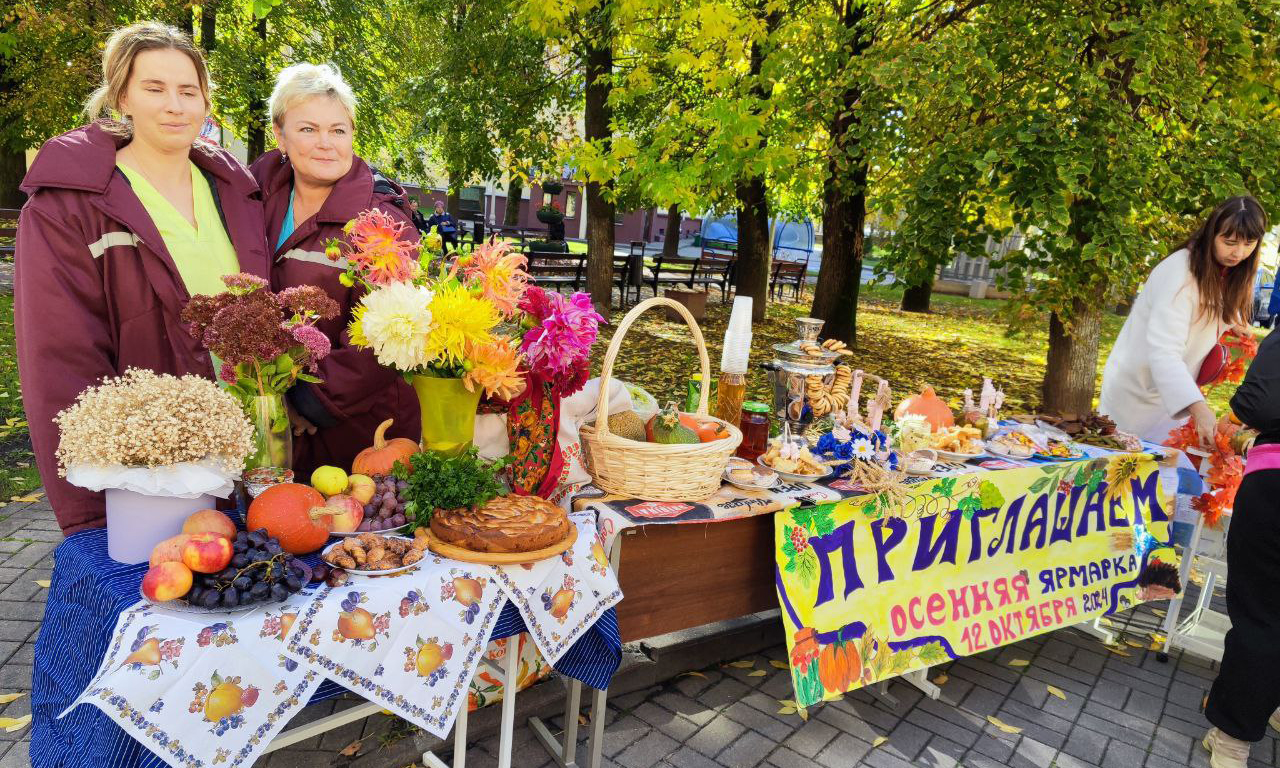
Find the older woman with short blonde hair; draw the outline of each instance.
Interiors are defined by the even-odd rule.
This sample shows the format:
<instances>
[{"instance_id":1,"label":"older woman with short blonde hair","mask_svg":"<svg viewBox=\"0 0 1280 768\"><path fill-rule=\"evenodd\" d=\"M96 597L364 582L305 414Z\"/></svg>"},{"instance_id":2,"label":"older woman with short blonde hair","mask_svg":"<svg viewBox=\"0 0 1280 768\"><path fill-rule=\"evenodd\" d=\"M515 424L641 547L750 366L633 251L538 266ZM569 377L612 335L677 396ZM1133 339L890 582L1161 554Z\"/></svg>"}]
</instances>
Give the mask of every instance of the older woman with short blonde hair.
<instances>
[{"instance_id":1,"label":"older woman with short blonde hair","mask_svg":"<svg viewBox=\"0 0 1280 768\"><path fill-rule=\"evenodd\" d=\"M324 289L344 309L337 319L320 323L335 351L320 363L321 384L298 383L287 395L294 429L294 470L304 479L317 465L336 465L348 470L356 453L370 444L374 430L385 419L394 419L390 434L419 439L418 405L414 392L395 371L379 365L371 351L350 346L346 330L359 297L358 288L344 286L339 279L347 264L327 259L324 246L330 239L343 237L342 227L364 210L376 208L406 223L406 237L419 238L407 208L404 189L377 172L353 152L358 99L333 65L302 63L280 71L269 104L270 121L277 147L254 162L251 168L263 191L267 242L273 250L272 284L277 290L296 285L315 285Z\"/></svg>"}]
</instances>

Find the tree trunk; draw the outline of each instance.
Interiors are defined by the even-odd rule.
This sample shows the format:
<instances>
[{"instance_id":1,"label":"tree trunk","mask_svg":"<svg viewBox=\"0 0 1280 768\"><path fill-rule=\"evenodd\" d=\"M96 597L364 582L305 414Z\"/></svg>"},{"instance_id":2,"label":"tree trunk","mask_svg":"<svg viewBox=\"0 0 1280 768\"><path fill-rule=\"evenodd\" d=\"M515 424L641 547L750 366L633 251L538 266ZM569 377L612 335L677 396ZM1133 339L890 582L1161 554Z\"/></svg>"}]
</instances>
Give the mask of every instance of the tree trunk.
<instances>
[{"instance_id":1,"label":"tree trunk","mask_svg":"<svg viewBox=\"0 0 1280 768\"><path fill-rule=\"evenodd\" d=\"M1071 413L1086 413L1092 410L1097 373L1102 312L1098 302L1075 299L1071 309L1071 329L1067 327L1056 312L1051 315L1046 372L1042 387L1043 409L1048 412Z\"/></svg>"},{"instance_id":2,"label":"tree trunk","mask_svg":"<svg viewBox=\"0 0 1280 768\"><path fill-rule=\"evenodd\" d=\"M503 220L503 226L514 227L519 226L521 199L523 192L523 183L520 177L512 175L507 188L506 207Z\"/></svg>"},{"instance_id":3,"label":"tree trunk","mask_svg":"<svg viewBox=\"0 0 1280 768\"><path fill-rule=\"evenodd\" d=\"M766 184L762 175L742 179L737 185L736 194L739 206L738 217L738 252L734 271L737 294L752 297L752 320L759 323L767 318L768 285L771 267L772 247ZM751 47L750 75L753 79L751 95L760 106L770 98L770 91L762 80L764 53L759 40L754 40ZM764 15L766 4L762 3L756 8L765 26L766 34L772 34L781 21L781 15L777 10ZM757 146L763 151L767 145L767 134L762 134ZM755 107L753 111L759 112L761 107Z\"/></svg>"},{"instance_id":4,"label":"tree trunk","mask_svg":"<svg viewBox=\"0 0 1280 768\"><path fill-rule=\"evenodd\" d=\"M247 129L246 141L248 160L251 163L266 151L266 124L268 119L266 111L266 99L271 85L266 60L267 20L264 18L257 21L255 27L262 46L258 60L254 64L254 77L257 87L249 108L250 124Z\"/></svg>"},{"instance_id":5,"label":"tree trunk","mask_svg":"<svg viewBox=\"0 0 1280 768\"><path fill-rule=\"evenodd\" d=\"M768 211L765 183L763 177L755 177L739 184L737 188L738 209L738 257L735 265L737 294L752 297L752 317L754 322L764 321L767 316L768 283L771 264L771 243L769 238Z\"/></svg>"},{"instance_id":6,"label":"tree trunk","mask_svg":"<svg viewBox=\"0 0 1280 768\"><path fill-rule=\"evenodd\" d=\"M856 85L843 91L842 107L831 121L828 131L834 145L824 182L823 253L810 316L825 320L822 337L839 339L852 346L856 343L856 314L863 262L868 162L858 139L859 117L856 110L862 89ZM841 23L852 35L852 56L860 56L872 43L870 36L863 34L861 28L866 11L862 3L847 2L843 7Z\"/></svg>"},{"instance_id":7,"label":"tree trunk","mask_svg":"<svg viewBox=\"0 0 1280 768\"><path fill-rule=\"evenodd\" d=\"M680 229L682 218L679 205L674 204L669 207L662 251L664 258L672 258L678 255L680 235Z\"/></svg>"},{"instance_id":8,"label":"tree trunk","mask_svg":"<svg viewBox=\"0 0 1280 768\"><path fill-rule=\"evenodd\" d=\"M901 303L901 309L907 312L926 313L930 312L931 296L934 282L930 279L926 279L916 284L908 285L904 291Z\"/></svg>"},{"instance_id":9,"label":"tree trunk","mask_svg":"<svg viewBox=\"0 0 1280 768\"><path fill-rule=\"evenodd\" d=\"M461 187L458 182L459 176L451 171L448 175L446 197L446 212L453 216L455 220L459 219L461 214L460 209L460 193Z\"/></svg>"},{"instance_id":10,"label":"tree trunk","mask_svg":"<svg viewBox=\"0 0 1280 768\"><path fill-rule=\"evenodd\" d=\"M206 55L212 53L216 48L217 43L216 36L216 26L217 10L215 0L207 0L201 6L200 41L200 45Z\"/></svg>"},{"instance_id":11,"label":"tree trunk","mask_svg":"<svg viewBox=\"0 0 1280 768\"><path fill-rule=\"evenodd\" d=\"M608 103L613 69L613 23L608 7L603 4L595 9L587 38L585 56L584 136L587 141L596 143L602 152L608 152L612 134L612 110ZM612 305L615 205L605 192L612 187L612 181L593 178L586 185L588 258L587 269L587 288L597 311L608 321Z\"/></svg>"},{"instance_id":12,"label":"tree trunk","mask_svg":"<svg viewBox=\"0 0 1280 768\"><path fill-rule=\"evenodd\" d=\"M25 195L18 189L25 174L25 153L20 150L14 150L6 147L0 150L0 208L19 209L25 201Z\"/></svg>"}]
</instances>

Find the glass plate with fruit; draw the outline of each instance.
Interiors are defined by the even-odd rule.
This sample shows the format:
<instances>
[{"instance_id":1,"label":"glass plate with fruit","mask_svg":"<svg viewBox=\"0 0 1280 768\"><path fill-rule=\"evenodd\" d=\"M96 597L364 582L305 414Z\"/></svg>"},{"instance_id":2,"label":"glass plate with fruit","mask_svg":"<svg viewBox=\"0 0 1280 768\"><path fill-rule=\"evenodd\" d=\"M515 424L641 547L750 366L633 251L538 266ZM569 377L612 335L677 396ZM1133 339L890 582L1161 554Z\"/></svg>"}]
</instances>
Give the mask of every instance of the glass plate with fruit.
<instances>
[{"instance_id":1,"label":"glass plate with fruit","mask_svg":"<svg viewBox=\"0 0 1280 768\"><path fill-rule=\"evenodd\" d=\"M400 531L409 523L405 511L405 493L407 482L390 475L374 475L369 479L372 483L372 491L366 490L367 485L362 486L360 478L365 476L352 475L348 493L358 502L364 500L361 517L354 530L344 531L334 530L332 535L340 537L357 536L362 533L371 533L382 534Z\"/></svg>"},{"instance_id":2,"label":"glass plate with fruit","mask_svg":"<svg viewBox=\"0 0 1280 768\"><path fill-rule=\"evenodd\" d=\"M155 560L167 556L162 550L172 539L162 542L153 553L153 564L141 580L140 593L145 600L163 608L192 613L235 613L251 610L261 604L282 602L311 582L315 574L312 567L282 549L278 540L268 535L264 528L251 532L239 531L232 537L210 534L184 534L188 541L181 542L180 560ZM224 566L213 572L203 572L197 569L212 569L220 564Z\"/></svg>"}]
</instances>

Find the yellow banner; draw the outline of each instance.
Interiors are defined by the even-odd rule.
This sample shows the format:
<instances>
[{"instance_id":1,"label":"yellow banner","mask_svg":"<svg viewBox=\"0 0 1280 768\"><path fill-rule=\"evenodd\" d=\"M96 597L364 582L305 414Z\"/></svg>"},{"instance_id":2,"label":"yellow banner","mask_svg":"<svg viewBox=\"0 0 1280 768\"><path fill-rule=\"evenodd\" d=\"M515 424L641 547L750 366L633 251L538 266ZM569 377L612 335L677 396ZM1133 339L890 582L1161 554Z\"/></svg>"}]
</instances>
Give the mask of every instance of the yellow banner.
<instances>
[{"instance_id":1,"label":"yellow banner","mask_svg":"<svg viewBox=\"0 0 1280 768\"><path fill-rule=\"evenodd\" d=\"M1177 586L1176 558L1168 545L1172 508L1161 491L1156 461L1148 455L1132 454L935 479L912 487L905 501L895 504L887 495L854 497L840 502L776 513L777 581L798 705L803 708L861 686L1132 607L1142 601L1170 597Z\"/></svg>"}]
</instances>

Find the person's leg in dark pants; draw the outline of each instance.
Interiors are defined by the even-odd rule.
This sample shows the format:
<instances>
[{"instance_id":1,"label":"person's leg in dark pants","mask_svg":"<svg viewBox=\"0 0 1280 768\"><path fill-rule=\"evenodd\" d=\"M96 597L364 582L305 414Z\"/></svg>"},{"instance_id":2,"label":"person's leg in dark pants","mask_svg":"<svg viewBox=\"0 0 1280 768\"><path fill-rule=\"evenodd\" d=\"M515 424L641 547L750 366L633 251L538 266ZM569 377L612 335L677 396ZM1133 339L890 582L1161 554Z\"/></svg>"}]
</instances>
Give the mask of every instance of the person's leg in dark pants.
<instances>
[{"instance_id":1,"label":"person's leg in dark pants","mask_svg":"<svg viewBox=\"0 0 1280 768\"><path fill-rule=\"evenodd\" d=\"M458 250L458 245L456 233L449 233L441 235L443 253L447 254L454 250Z\"/></svg>"},{"instance_id":2,"label":"person's leg in dark pants","mask_svg":"<svg viewBox=\"0 0 1280 768\"><path fill-rule=\"evenodd\" d=\"M1245 742L1255 742L1263 739L1269 718L1280 705L1280 470L1262 470L1246 475L1236 497L1227 546L1228 575L1226 588L1228 611L1232 626L1225 639L1224 654L1219 673L1209 695L1206 716L1216 729L1231 738ZM1231 762L1214 762L1225 766Z\"/></svg>"}]
</instances>

